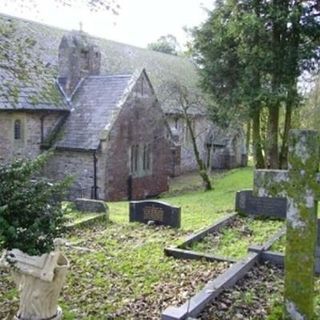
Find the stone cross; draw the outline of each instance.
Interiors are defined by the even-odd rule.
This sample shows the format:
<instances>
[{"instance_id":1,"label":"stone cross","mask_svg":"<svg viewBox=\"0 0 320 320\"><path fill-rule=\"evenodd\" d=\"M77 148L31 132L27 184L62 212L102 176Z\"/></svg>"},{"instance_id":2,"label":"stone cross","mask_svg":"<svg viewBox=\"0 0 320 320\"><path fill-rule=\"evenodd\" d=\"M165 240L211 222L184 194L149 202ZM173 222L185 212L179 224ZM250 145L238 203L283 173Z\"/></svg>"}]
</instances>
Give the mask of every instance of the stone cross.
<instances>
[{"instance_id":1,"label":"stone cross","mask_svg":"<svg viewBox=\"0 0 320 320\"><path fill-rule=\"evenodd\" d=\"M290 131L289 140L289 149L288 170L256 170L254 180L254 193L259 196L280 197L287 197L287 227L286 244L285 267L285 290L284 294L285 312L285 319L304 320L309 320L313 319L314 301L314 285L315 257L317 237L317 205L316 201L320 199L319 176L318 172L319 162L319 134L315 131L294 129Z\"/></svg>"}]
</instances>

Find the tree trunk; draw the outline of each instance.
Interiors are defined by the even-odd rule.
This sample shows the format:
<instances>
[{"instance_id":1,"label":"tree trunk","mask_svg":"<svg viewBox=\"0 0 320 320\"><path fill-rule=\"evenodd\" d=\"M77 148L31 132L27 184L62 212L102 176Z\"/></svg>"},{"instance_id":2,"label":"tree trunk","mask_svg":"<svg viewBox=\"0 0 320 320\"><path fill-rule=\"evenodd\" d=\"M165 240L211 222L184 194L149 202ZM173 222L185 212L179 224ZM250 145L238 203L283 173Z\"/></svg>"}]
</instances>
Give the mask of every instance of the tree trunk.
<instances>
[{"instance_id":1,"label":"tree trunk","mask_svg":"<svg viewBox=\"0 0 320 320\"><path fill-rule=\"evenodd\" d=\"M251 138L251 119L249 119L247 123L247 127L246 140L246 147L247 155L249 155L250 144Z\"/></svg>"},{"instance_id":2,"label":"tree trunk","mask_svg":"<svg viewBox=\"0 0 320 320\"><path fill-rule=\"evenodd\" d=\"M267 163L266 164L268 168L276 169L279 168L279 160L278 143L278 139L279 117L279 107L278 103L277 103L272 106L269 107L268 123L267 144L267 152L266 159Z\"/></svg>"},{"instance_id":3,"label":"tree trunk","mask_svg":"<svg viewBox=\"0 0 320 320\"><path fill-rule=\"evenodd\" d=\"M184 110L184 114L187 126L187 130L189 130L194 153L198 167L199 173L203 181L205 190L208 191L213 189L212 186L209 176L207 172L207 168L205 164L201 158L200 155L196 142L195 134L193 129L192 127L192 123L190 117L187 113L187 110Z\"/></svg>"},{"instance_id":4,"label":"tree trunk","mask_svg":"<svg viewBox=\"0 0 320 320\"><path fill-rule=\"evenodd\" d=\"M252 144L253 146L254 164L257 169L265 168L265 162L262 150L262 146L260 132L260 111L258 111L253 114L252 119L253 126L252 129Z\"/></svg>"},{"instance_id":5,"label":"tree trunk","mask_svg":"<svg viewBox=\"0 0 320 320\"><path fill-rule=\"evenodd\" d=\"M288 58L293 72L289 73L290 77L287 85L287 89L286 110L284 128L283 139L280 154L279 156L280 168L286 169L288 165L288 139L289 131L291 128L292 111L297 104L298 100L297 81L299 73L299 51L300 35L301 31L300 26L300 19L303 13L302 4L296 4L296 11L300 14L296 14L294 20L291 19L292 25L291 33L288 37Z\"/></svg>"},{"instance_id":6,"label":"tree trunk","mask_svg":"<svg viewBox=\"0 0 320 320\"><path fill-rule=\"evenodd\" d=\"M279 158L279 165L281 169L287 169L288 163L288 141L289 131L291 128L292 109L292 105L288 104L286 107L285 121L284 126L284 130L282 144L280 153Z\"/></svg>"},{"instance_id":7,"label":"tree trunk","mask_svg":"<svg viewBox=\"0 0 320 320\"><path fill-rule=\"evenodd\" d=\"M284 68L286 56L285 57L287 27L288 5L288 0L273 0L271 4L272 32L272 40L271 44L273 53L271 71L272 78L271 82L272 90L268 107L269 114L268 115L267 143L266 160L267 167L275 169L279 168L279 154L278 145L279 123L279 116L281 93L281 84L283 83L285 76L285 70Z\"/></svg>"}]
</instances>

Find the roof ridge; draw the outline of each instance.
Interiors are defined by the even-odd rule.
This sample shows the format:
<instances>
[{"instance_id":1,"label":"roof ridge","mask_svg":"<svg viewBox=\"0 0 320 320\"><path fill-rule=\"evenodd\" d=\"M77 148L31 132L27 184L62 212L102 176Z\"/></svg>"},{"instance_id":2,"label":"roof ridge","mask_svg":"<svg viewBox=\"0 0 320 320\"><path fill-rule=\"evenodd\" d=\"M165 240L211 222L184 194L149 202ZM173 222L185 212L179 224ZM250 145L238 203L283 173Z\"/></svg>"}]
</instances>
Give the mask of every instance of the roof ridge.
<instances>
[{"instance_id":1,"label":"roof ridge","mask_svg":"<svg viewBox=\"0 0 320 320\"><path fill-rule=\"evenodd\" d=\"M176 59L187 60L192 63L194 63L188 57L176 55L173 55L161 52L148 49L149 48L139 47L139 46L113 40L103 37L95 35L89 34L91 33L86 32L87 35L92 38L96 40L100 40L112 42L121 45L129 46L130 47L149 52L151 52L157 55L169 56L174 58ZM66 32L78 31L78 30L62 28L61 27L33 20L3 13L0 12L0 16L2 16L10 19L15 19L28 23L33 23L44 26L46 27L55 29Z\"/></svg>"},{"instance_id":2,"label":"roof ridge","mask_svg":"<svg viewBox=\"0 0 320 320\"><path fill-rule=\"evenodd\" d=\"M129 74L120 74L104 75L90 75L85 78L85 79L96 78L104 78L117 77L121 78L121 77L125 78L126 77L132 77L133 73Z\"/></svg>"}]
</instances>

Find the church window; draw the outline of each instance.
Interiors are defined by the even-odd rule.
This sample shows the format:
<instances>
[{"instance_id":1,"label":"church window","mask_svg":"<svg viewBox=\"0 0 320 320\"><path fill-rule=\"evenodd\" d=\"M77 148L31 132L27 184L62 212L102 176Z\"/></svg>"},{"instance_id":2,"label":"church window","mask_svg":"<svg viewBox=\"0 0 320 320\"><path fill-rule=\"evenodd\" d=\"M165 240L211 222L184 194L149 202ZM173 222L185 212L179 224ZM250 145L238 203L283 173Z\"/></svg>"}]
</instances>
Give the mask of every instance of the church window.
<instances>
[{"instance_id":1,"label":"church window","mask_svg":"<svg viewBox=\"0 0 320 320\"><path fill-rule=\"evenodd\" d=\"M21 120L15 120L14 125L14 139L17 140L21 140L22 138L22 125Z\"/></svg>"},{"instance_id":2,"label":"church window","mask_svg":"<svg viewBox=\"0 0 320 320\"><path fill-rule=\"evenodd\" d=\"M130 149L130 172L135 176L143 176L148 175L151 173L152 163L152 149L150 144L145 144L141 145L135 144L137 145L132 145Z\"/></svg>"},{"instance_id":3,"label":"church window","mask_svg":"<svg viewBox=\"0 0 320 320\"><path fill-rule=\"evenodd\" d=\"M149 171L151 166L151 150L150 145L146 144L144 145L143 154L143 171Z\"/></svg>"},{"instance_id":4,"label":"church window","mask_svg":"<svg viewBox=\"0 0 320 320\"><path fill-rule=\"evenodd\" d=\"M175 129L178 129L178 120L180 120L176 117L174 120L174 125Z\"/></svg>"}]
</instances>

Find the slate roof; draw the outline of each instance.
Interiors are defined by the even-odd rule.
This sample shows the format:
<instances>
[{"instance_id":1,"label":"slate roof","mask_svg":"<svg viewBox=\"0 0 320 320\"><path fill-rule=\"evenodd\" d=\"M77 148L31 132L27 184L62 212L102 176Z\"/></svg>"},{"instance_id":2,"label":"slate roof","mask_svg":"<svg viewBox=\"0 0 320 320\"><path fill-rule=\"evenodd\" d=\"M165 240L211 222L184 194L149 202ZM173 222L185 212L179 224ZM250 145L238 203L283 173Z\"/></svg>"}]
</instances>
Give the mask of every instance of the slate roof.
<instances>
[{"instance_id":1,"label":"slate roof","mask_svg":"<svg viewBox=\"0 0 320 320\"><path fill-rule=\"evenodd\" d=\"M91 37L91 41L100 47L102 57L101 64L101 74L129 74L138 69L146 69L155 90L156 94L165 113L174 113L178 112L177 106L168 99L168 89L164 84L175 79L192 90L197 90L197 81L198 77L195 66L188 58L174 56L132 46L112 41L99 38ZM45 25L0 14L0 21L6 21L11 20L15 22L16 30L19 35L28 35L37 41L33 51L37 59L40 58L47 69L47 74L53 75L57 76L58 52L59 43L63 35L68 31ZM0 104L0 109L3 108Z\"/></svg>"},{"instance_id":2,"label":"slate roof","mask_svg":"<svg viewBox=\"0 0 320 320\"><path fill-rule=\"evenodd\" d=\"M30 39L29 30L22 29L17 32L9 32L8 30L12 30L12 26L7 19L0 17L0 21L3 32L8 31L9 37L1 37L0 42L1 59L0 64L0 110L10 111L11 110L48 110L55 111L68 110L68 106L60 92L55 82L56 75L56 71L51 67L39 62L38 52L33 52L32 45L29 49Z\"/></svg>"},{"instance_id":3,"label":"slate roof","mask_svg":"<svg viewBox=\"0 0 320 320\"><path fill-rule=\"evenodd\" d=\"M13 95L9 94L0 94L0 111L16 111L20 110L49 111L68 111L69 109L67 104L56 85L52 78L50 82L49 80L45 85L41 86L36 86L24 85L19 83L15 86L14 91L18 93Z\"/></svg>"},{"instance_id":4,"label":"slate roof","mask_svg":"<svg viewBox=\"0 0 320 320\"><path fill-rule=\"evenodd\" d=\"M130 85L134 80L134 75L114 75L112 76L90 76L84 79L72 100L72 108L69 116L62 129L62 137L56 144L56 148L62 148L84 150L96 150L99 146L101 134L106 127L111 124L119 111L126 96L130 91Z\"/></svg>"},{"instance_id":5,"label":"slate roof","mask_svg":"<svg viewBox=\"0 0 320 320\"><path fill-rule=\"evenodd\" d=\"M244 135L243 129L242 128L237 126L233 127L225 128L221 128L217 126L212 126L207 136L206 140L206 144L211 144L215 146L216 147L227 147L232 141L235 137L237 135Z\"/></svg>"}]
</instances>

